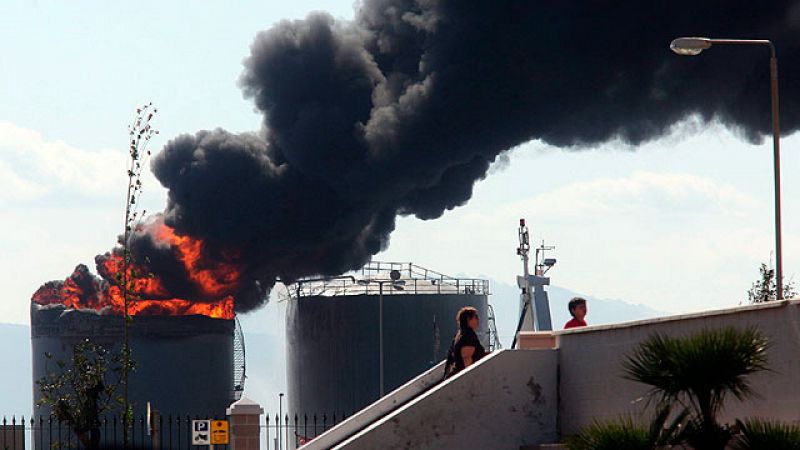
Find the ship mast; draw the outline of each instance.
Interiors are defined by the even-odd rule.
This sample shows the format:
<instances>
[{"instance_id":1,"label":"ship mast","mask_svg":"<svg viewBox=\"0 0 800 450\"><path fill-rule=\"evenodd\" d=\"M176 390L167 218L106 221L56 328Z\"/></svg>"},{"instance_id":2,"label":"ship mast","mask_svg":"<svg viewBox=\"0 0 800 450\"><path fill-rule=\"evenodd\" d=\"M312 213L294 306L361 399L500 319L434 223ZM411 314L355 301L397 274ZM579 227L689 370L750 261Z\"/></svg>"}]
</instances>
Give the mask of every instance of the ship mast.
<instances>
[{"instance_id":1,"label":"ship mast","mask_svg":"<svg viewBox=\"0 0 800 450\"><path fill-rule=\"evenodd\" d=\"M519 221L518 235L519 239L519 245L516 251L523 263L523 275L517 277L517 283L521 290L520 303L520 316L511 348L514 348L520 331L551 331L552 327L548 294L543 287L550 284L550 279L544 275L556 264L556 258L545 258L545 251L554 250L555 246L546 246L543 241L541 246L535 249L535 258L534 263L535 273L531 275L529 269L529 258L530 248L529 231L524 218Z\"/></svg>"}]
</instances>

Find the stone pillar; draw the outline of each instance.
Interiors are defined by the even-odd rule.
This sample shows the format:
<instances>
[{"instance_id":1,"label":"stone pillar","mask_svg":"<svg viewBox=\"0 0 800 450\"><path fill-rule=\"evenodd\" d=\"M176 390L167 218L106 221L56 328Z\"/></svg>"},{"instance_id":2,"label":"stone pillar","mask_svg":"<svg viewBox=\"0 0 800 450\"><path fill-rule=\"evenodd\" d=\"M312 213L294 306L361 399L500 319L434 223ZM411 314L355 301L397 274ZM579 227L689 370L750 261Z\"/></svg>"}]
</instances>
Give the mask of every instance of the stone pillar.
<instances>
[{"instance_id":1,"label":"stone pillar","mask_svg":"<svg viewBox=\"0 0 800 450\"><path fill-rule=\"evenodd\" d=\"M258 404L243 396L241 399L233 403L226 411L230 419L230 442L232 450L260 450L260 434L261 416L264 412L263 408Z\"/></svg>"},{"instance_id":2,"label":"stone pillar","mask_svg":"<svg viewBox=\"0 0 800 450\"><path fill-rule=\"evenodd\" d=\"M518 336L519 344L519 349L551 349L556 347L556 338L552 331L541 331L537 332L525 331L520 331Z\"/></svg>"}]
</instances>

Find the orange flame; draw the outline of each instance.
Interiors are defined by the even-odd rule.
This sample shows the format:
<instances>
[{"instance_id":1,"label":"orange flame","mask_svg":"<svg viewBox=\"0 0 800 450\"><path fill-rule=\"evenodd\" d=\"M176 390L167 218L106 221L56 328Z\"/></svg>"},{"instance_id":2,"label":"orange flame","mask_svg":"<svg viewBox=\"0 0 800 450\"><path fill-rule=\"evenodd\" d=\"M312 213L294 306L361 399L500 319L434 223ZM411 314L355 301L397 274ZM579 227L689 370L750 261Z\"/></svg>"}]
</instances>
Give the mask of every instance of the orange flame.
<instances>
[{"instance_id":1,"label":"orange flame","mask_svg":"<svg viewBox=\"0 0 800 450\"><path fill-rule=\"evenodd\" d=\"M170 247L177 260L183 264L187 277L202 299L219 299L210 301L194 301L173 297L157 274L151 274L148 268L129 262L128 273L132 278L128 283L130 291L128 310L130 315L201 315L223 319L234 319L234 298L241 272L237 266L230 262L206 262L203 257L204 241L187 236L179 236L159 218L153 222L136 229L137 233L148 233L158 243ZM102 281L89 273L85 266L78 266L72 276L64 281L47 283L34 294L32 300L40 305L61 304L69 308L101 310L108 307L113 314L123 315L125 300L120 282L123 269L123 256L114 252L98 262L98 269L107 281ZM227 261L235 259L236 254L223 255Z\"/></svg>"},{"instance_id":2,"label":"orange flame","mask_svg":"<svg viewBox=\"0 0 800 450\"><path fill-rule=\"evenodd\" d=\"M216 261L214 267L203 267L202 263L203 241L186 236L179 236L175 234L173 229L164 224L162 220L156 224L154 235L158 241L167 242L178 251L179 258L184 264L190 279L198 286L202 287L204 297L220 297L235 289L238 284L240 274L239 270L234 264ZM235 255L226 255L226 259L231 260Z\"/></svg>"}]
</instances>

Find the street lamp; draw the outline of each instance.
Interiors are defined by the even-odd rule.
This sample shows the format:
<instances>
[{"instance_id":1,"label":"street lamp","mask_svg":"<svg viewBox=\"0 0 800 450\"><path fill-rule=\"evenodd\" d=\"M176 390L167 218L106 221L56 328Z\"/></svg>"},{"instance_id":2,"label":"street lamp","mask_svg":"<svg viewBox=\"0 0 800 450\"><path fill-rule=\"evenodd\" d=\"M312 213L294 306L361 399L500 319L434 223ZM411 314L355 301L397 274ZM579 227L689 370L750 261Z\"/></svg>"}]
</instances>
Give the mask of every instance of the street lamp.
<instances>
[{"instance_id":1,"label":"street lamp","mask_svg":"<svg viewBox=\"0 0 800 450\"><path fill-rule=\"evenodd\" d=\"M282 418L282 399L285 394L281 392L279 395L279 415L277 423L277 446L278 450L280 450L282 446L281 422Z\"/></svg>"},{"instance_id":2,"label":"street lamp","mask_svg":"<svg viewBox=\"0 0 800 450\"><path fill-rule=\"evenodd\" d=\"M358 279L357 284L364 286L371 284L378 284L379 288L379 369L379 394L381 398L384 396L384 354L383 331L383 285L388 283L396 290L404 290L405 281L400 280L400 272L393 269L390 273L390 279Z\"/></svg>"},{"instance_id":3,"label":"street lamp","mask_svg":"<svg viewBox=\"0 0 800 450\"><path fill-rule=\"evenodd\" d=\"M776 52L773 43L769 40L737 39L714 39L702 37L681 37L672 41L670 45L671 50L677 54L692 56L697 55L714 44L761 45L769 46L771 56L770 61L771 103L772 111L774 178L774 188L775 204L774 208L775 218L776 277L777 293L777 300L783 300L782 241L781 218L780 159L780 136L779 113L778 80L778 74Z\"/></svg>"}]
</instances>

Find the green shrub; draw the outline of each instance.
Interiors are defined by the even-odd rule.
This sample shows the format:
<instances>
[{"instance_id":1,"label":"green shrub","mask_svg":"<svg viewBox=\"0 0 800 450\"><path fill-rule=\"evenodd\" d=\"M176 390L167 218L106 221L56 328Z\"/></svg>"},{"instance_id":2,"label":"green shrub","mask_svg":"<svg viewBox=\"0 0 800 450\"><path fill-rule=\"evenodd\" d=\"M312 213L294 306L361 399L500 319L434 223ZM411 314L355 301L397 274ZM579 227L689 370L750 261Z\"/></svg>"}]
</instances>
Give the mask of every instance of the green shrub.
<instances>
[{"instance_id":1,"label":"green shrub","mask_svg":"<svg viewBox=\"0 0 800 450\"><path fill-rule=\"evenodd\" d=\"M567 439L566 444L569 450L652 450L653 447L648 427L636 424L630 419L620 419L606 422L596 422L583 428L576 434L571 436Z\"/></svg>"},{"instance_id":2,"label":"green shrub","mask_svg":"<svg viewBox=\"0 0 800 450\"><path fill-rule=\"evenodd\" d=\"M758 419L749 419L744 422L737 422L742 432L741 436L733 443L732 448L735 450L796 450L800 449L800 426L796 425Z\"/></svg>"}]
</instances>

